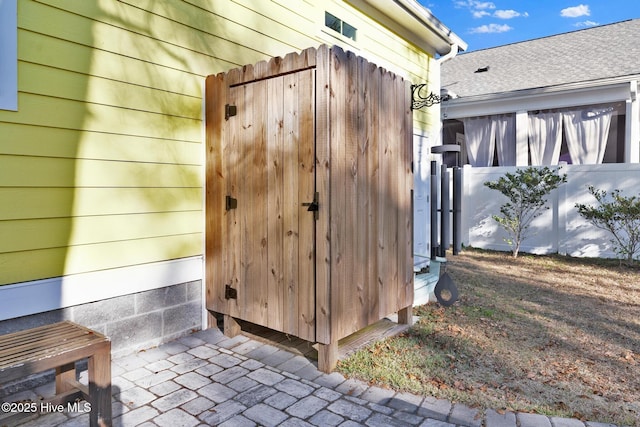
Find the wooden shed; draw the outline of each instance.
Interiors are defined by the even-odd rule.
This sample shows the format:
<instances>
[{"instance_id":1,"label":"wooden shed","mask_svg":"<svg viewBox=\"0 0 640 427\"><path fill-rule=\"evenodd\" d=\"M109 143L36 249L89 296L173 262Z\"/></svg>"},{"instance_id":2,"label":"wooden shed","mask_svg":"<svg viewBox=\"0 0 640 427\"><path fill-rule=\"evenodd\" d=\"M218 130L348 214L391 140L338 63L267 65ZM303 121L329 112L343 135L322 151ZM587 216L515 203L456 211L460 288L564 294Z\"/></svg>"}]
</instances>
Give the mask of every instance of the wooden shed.
<instances>
[{"instance_id":1,"label":"wooden shed","mask_svg":"<svg viewBox=\"0 0 640 427\"><path fill-rule=\"evenodd\" d=\"M319 344L318 367L325 372L332 371L337 361L339 340L397 311L400 323L410 323L413 297L412 218L412 120L409 82L359 57L336 47L320 46L208 77L206 81L206 307L210 312L224 314L224 331L228 335L239 333L237 318Z\"/></svg>"}]
</instances>

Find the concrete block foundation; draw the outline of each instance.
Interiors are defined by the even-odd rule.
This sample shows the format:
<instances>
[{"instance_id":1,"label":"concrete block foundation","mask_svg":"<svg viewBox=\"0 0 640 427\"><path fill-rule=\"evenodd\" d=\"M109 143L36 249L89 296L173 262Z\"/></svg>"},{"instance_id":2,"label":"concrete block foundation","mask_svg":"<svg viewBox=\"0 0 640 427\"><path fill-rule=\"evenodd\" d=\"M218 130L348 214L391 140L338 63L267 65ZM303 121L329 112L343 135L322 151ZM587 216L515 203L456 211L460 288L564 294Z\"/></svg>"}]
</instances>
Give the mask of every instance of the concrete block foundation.
<instances>
[{"instance_id":1,"label":"concrete block foundation","mask_svg":"<svg viewBox=\"0 0 640 427\"><path fill-rule=\"evenodd\" d=\"M139 350L151 348L201 329L202 323L202 281L198 280L121 296L66 308L0 321L0 335L65 320L69 320L90 328L109 337L112 342L112 358L121 357ZM4 384L0 390L0 397L50 381L53 377L53 372L45 372L13 384Z\"/></svg>"}]
</instances>

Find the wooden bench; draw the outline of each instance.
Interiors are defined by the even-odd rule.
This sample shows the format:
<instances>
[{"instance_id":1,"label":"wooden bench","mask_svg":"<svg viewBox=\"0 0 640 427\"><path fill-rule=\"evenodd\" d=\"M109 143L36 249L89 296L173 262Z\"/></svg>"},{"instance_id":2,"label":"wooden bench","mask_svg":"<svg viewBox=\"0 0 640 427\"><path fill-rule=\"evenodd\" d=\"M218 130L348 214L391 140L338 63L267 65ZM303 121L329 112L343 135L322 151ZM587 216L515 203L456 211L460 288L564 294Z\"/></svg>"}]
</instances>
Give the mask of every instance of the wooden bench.
<instances>
[{"instance_id":1,"label":"wooden bench","mask_svg":"<svg viewBox=\"0 0 640 427\"><path fill-rule=\"evenodd\" d=\"M0 336L0 386L14 380L51 369L55 369L56 381L56 396L36 403L38 409L45 408L45 412L51 412L51 408L63 408L66 413L68 407L80 398L84 398L90 405L90 426L111 426L111 344L109 339L103 335L68 321L62 322ZM88 387L76 381L75 361L88 359ZM17 419L29 415L36 406L32 404L27 410L10 413L0 412L0 425L10 424ZM89 409L88 405L80 408Z\"/></svg>"}]
</instances>

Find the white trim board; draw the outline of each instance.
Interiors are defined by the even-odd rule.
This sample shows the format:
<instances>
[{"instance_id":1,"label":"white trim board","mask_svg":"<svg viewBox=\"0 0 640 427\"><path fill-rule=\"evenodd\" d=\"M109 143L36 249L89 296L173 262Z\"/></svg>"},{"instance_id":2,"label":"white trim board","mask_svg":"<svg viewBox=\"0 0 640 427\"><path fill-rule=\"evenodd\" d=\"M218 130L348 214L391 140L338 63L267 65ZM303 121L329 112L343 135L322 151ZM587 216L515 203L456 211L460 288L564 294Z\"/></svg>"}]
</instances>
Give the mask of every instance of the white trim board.
<instances>
[{"instance_id":1,"label":"white trim board","mask_svg":"<svg viewBox=\"0 0 640 427\"><path fill-rule=\"evenodd\" d=\"M586 105L625 101L631 97L629 82L621 82L611 85L562 90L540 89L479 96L475 97L460 98L449 101L441 108L441 119L458 119L468 117L484 116L496 114L513 113L519 111L530 111L557 108L565 108Z\"/></svg>"},{"instance_id":2,"label":"white trim board","mask_svg":"<svg viewBox=\"0 0 640 427\"><path fill-rule=\"evenodd\" d=\"M145 291L203 279L203 256L196 256L187 258L86 273L0 286L0 321L92 302Z\"/></svg>"},{"instance_id":3,"label":"white trim board","mask_svg":"<svg viewBox=\"0 0 640 427\"><path fill-rule=\"evenodd\" d=\"M17 51L17 0L0 0L0 77L0 109L4 110L17 111Z\"/></svg>"}]
</instances>

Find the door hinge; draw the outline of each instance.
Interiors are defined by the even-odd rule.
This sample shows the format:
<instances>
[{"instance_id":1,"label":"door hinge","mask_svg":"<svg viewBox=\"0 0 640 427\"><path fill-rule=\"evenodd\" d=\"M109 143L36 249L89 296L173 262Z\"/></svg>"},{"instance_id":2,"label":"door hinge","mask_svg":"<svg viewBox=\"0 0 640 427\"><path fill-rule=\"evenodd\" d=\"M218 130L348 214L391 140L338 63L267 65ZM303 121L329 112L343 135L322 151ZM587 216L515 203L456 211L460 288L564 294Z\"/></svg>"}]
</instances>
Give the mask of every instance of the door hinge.
<instances>
[{"instance_id":1,"label":"door hinge","mask_svg":"<svg viewBox=\"0 0 640 427\"><path fill-rule=\"evenodd\" d=\"M225 120L228 120L229 118L237 115L237 107L234 105L226 104L225 107Z\"/></svg>"},{"instance_id":2,"label":"door hinge","mask_svg":"<svg viewBox=\"0 0 640 427\"><path fill-rule=\"evenodd\" d=\"M225 285L225 299L237 299L237 290L228 285L229 284Z\"/></svg>"},{"instance_id":3,"label":"door hinge","mask_svg":"<svg viewBox=\"0 0 640 427\"><path fill-rule=\"evenodd\" d=\"M228 211L232 209L236 209L237 207L237 199L233 198L232 197L227 195L225 199L225 209Z\"/></svg>"}]
</instances>

